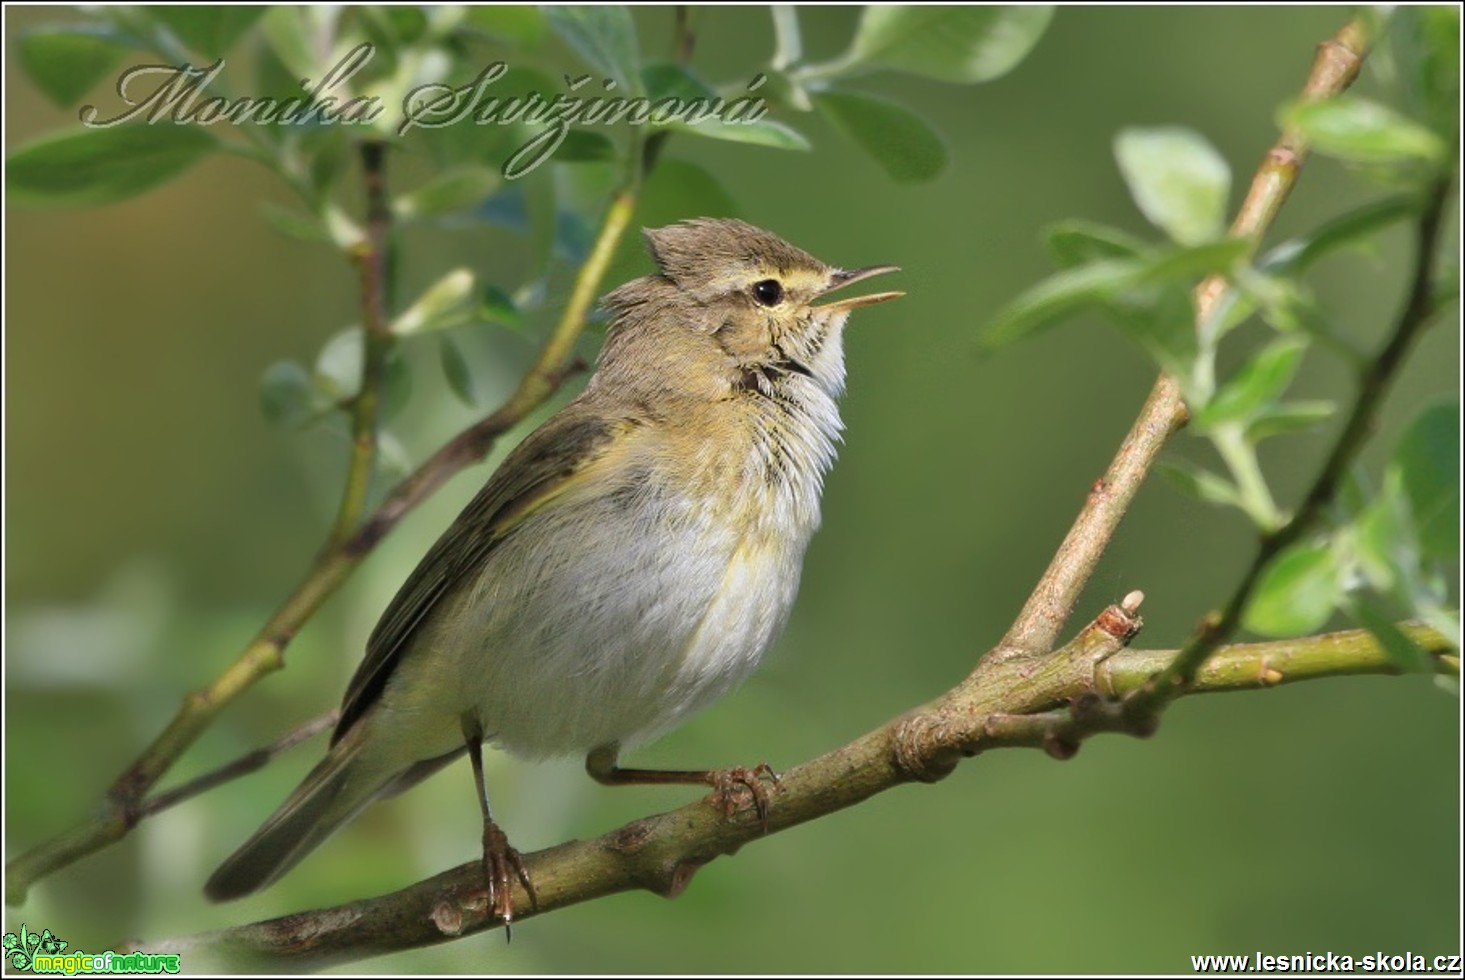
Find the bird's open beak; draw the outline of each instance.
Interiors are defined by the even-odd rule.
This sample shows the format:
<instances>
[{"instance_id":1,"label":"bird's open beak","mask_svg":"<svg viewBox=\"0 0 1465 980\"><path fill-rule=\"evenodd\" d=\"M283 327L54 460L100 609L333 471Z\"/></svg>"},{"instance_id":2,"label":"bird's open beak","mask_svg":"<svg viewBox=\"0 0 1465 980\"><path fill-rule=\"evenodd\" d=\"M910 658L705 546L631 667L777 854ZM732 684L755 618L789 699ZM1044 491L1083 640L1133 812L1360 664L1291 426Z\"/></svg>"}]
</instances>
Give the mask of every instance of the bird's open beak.
<instances>
[{"instance_id":1,"label":"bird's open beak","mask_svg":"<svg viewBox=\"0 0 1465 980\"><path fill-rule=\"evenodd\" d=\"M835 270L831 277L831 284L819 295L824 295L852 284L885 273L900 271L898 266L882 265L853 270ZM853 297L820 305L814 308L821 311L830 310L845 312L857 308L901 297L905 293L897 291L892 291Z\"/></svg>"}]
</instances>

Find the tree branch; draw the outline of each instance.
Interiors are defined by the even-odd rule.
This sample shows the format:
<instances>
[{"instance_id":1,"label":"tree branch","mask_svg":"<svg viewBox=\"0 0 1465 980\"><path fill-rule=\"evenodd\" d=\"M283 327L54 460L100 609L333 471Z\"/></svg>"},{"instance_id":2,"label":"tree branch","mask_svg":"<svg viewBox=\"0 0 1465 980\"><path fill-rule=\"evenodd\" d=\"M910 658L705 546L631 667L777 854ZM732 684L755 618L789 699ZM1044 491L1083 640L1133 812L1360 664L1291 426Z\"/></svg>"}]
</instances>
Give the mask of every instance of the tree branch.
<instances>
[{"instance_id":1,"label":"tree branch","mask_svg":"<svg viewBox=\"0 0 1465 980\"><path fill-rule=\"evenodd\" d=\"M1041 657L1052 648L1120 522L1166 441L1188 418L1175 380L1163 374L1156 382L1137 419L1103 477L1094 484L1079 515L1006 635L984 662ZM1250 240L1254 251L1294 186L1310 149L1298 133L1287 129L1264 157L1229 232L1232 237ZM1372 41L1361 18L1350 21L1331 39L1321 44L1301 95L1307 101L1331 97L1343 92L1356 78ZM1205 323L1227 292L1227 281L1218 275L1203 282L1195 292L1197 323Z\"/></svg>"},{"instance_id":2,"label":"tree branch","mask_svg":"<svg viewBox=\"0 0 1465 980\"><path fill-rule=\"evenodd\" d=\"M1288 640L1221 646L1202 664L1188 693L1210 693L1267 688L1323 677L1405 673L1399 665L1367 630L1358 629ZM1104 695L1119 696L1139 689L1151 678L1173 662L1179 650L1127 650L1101 664L1095 674L1095 689ZM1460 676L1460 654L1443 635L1428 627L1406 623L1399 628L1431 658L1439 674Z\"/></svg>"},{"instance_id":3,"label":"tree branch","mask_svg":"<svg viewBox=\"0 0 1465 980\"><path fill-rule=\"evenodd\" d=\"M326 549L337 547L354 530L366 506L378 448L377 431L386 359L393 345L388 309L387 288L391 214L386 182L387 144L379 140L365 140L360 145L366 201L366 238L351 251L360 271L363 344L363 365L359 391L351 401L352 427L352 448L338 513Z\"/></svg>"},{"instance_id":4,"label":"tree branch","mask_svg":"<svg viewBox=\"0 0 1465 980\"><path fill-rule=\"evenodd\" d=\"M172 789L153 796L137 807L134 814L134 821L149 817L222 784L263 768L276 757L320 733L331 729L339 719L339 709L333 709L298 726L267 746L247 753L227 764Z\"/></svg>"},{"instance_id":5,"label":"tree branch","mask_svg":"<svg viewBox=\"0 0 1465 980\"><path fill-rule=\"evenodd\" d=\"M1104 730L1132 731L1128 719L1097 694L1122 695L1136 690L1175 656L1175 651L1128 651L1124 646L1140 625L1136 613L1140 597L1137 592L1105 611L1037 672L1016 661L992 671L965 712L949 713L940 701L889 723L844 746L785 772L771 796L765 828L749 808L728 819L706 798L666 813L637 820L593 840L568 842L524 858L539 900L534 907L522 891L515 899L519 920L619 892L640 889L671 897L681 893L700 866L765 836L846 808L897 785L942 778L960 757L1001 748L1041 746L1057 758L1070 758L1082 737ZM474 860L388 895L221 930L185 939L139 943L143 948L188 954L190 962L278 972L311 970L385 953L440 943L498 926L487 908L480 861ZM1396 674L1399 669L1367 632L1357 630L1298 640L1227 647L1208 663L1190 693L1272 686L1286 681L1347 674ZM1439 672L1459 675L1459 656L1444 637L1427 628L1405 625L1408 634L1430 652Z\"/></svg>"}]
</instances>

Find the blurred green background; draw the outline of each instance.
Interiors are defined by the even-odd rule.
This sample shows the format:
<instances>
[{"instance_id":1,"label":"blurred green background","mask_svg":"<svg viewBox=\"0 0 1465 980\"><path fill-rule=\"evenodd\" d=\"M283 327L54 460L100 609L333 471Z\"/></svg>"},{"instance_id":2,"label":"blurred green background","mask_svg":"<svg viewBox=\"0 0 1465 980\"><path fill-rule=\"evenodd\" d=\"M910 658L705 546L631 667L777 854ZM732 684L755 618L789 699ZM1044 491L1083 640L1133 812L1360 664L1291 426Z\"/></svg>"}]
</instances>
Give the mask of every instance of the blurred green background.
<instances>
[{"instance_id":1,"label":"blurred green background","mask_svg":"<svg viewBox=\"0 0 1465 980\"><path fill-rule=\"evenodd\" d=\"M861 734L956 683L1009 623L1146 394L1153 369L1100 321L1082 318L985 361L973 356L973 335L986 316L1048 270L1039 229L1075 215L1153 235L1129 202L1109 149L1119 127L1182 123L1210 137L1237 171L1233 205L1275 132L1274 109L1299 89L1317 44L1347 19L1345 8L1298 9L1062 9L1032 55L1006 78L969 88L882 74L860 86L916 107L948 137L952 165L930 184L896 184L835 132L800 118L816 145L807 155L675 137L666 156L700 163L723 182L744 216L839 266L900 263L905 300L858 314L848 340L847 433L789 631L747 687L631 760L650 765L794 764ZM677 902L626 894L516 925L511 947L497 933L353 966L387 972L1184 972L1193 953L1456 952L1460 917L1459 702L1424 677L1344 679L1178 703L1152 741L1100 737L1064 766L1032 751L980 756L937 787L908 786L710 864ZM74 821L171 716L181 696L225 666L307 566L331 516L345 442L270 429L256 407L259 374L281 357L306 359L356 315L356 276L330 249L283 240L262 221L259 203L286 195L259 167L217 155L162 189L113 207L71 211L6 210L6 845L10 855ZM221 908L201 900L202 880L276 805L323 750L319 739L269 768L147 822L125 841L46 880L4 925L47 929L86 951L209 929L390 890L478 854L477 814L466 764L370 811L264 894ZM379 613L411 566L502 457L503 448L408 518L290 647L287 667L229 710L175 771L177 780L205 771L334 705ZM1144 646L1174 646L1229 589L1253 547L1244 518L1198 505L1157 482L1143 491L1077 611L1087 618L1134 587L1146 591ZM534 850L693 799L691 790L599 788L575 762L530 766L493 754L488 775L497 814L519 849ZM1374 346L1397 310L1410 247L1401 229L1374 251L1332 258L1312 280L1344 336ZM403 241L402 296L409 297L457 264L509 285L527 272L514 234L465 224L411 232ZM711 79L745 78L773 43L765 9L703 9L694 66ZM1426 335L1389 404L1371 464L1418 408L1458 388L1459 334L1447 320ZM1380 192L1333 161L1312 162L1271 238L1297 233ZM414 405L396 432L414 462L475 416L447 393L433 356L414 365ZM534 332L484 331L469 345L476 380L491 405L534 355ZM7 57L7 140L12 145L75 121L39 95ZM1284 502L1294 501L1322 457L1322 440L1295 437L1267 444ZM856 8L803 9L805 44L820 58L844 50ZM1347 397L1341 364L1314 354L1296 385L1301 397ZM672 10L636 10L643 51L665 55ZM9 30L57 17L57 12L6 8ZM1171 453L1204 460L1198 441L1180 436Z\"/></svg>"}]
</instances>

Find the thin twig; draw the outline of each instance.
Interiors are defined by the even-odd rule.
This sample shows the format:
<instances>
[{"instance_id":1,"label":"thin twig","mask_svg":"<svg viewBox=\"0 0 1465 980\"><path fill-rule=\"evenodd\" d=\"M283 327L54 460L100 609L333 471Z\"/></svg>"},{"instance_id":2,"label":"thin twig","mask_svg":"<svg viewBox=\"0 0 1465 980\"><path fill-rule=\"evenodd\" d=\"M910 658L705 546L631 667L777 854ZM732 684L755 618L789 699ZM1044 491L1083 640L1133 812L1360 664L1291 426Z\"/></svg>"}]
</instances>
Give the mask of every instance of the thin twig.
<instances>
[{"instance_id":1,"label":"thin twig","mask_svg":"<svg viewBox=\"0 0 1465 980\"><path fill-rule=\"evenodd\" d=\"M677 5L675 9L672 43L672 52L675 63L684 67L690 64L696 44L696 35L692 24L693 10L685 5ZM640 165L643 174L650 174L654 169L672 133L670 130L660 130L646 138L640 148ZM636 132L632 132L632 151L634 155Z\"/></svg>"},{"instance_id":2,"label":"thin twig","mask_svg":"<svg viewBox=\"0 0 1465 980\"><path fill-rule=\"evenodd\" d=\"M676 62L682 66L690 63L695 48L696 36L691 24L692 10L688 5L677 5L674 10L673 55Z\"/></svg>"},{"instance_id":3,"label":"thin twig","mask_svg":"<svg viewBox=\"0 0 1465 980\"><path fill-rule=\"evenodd\" d=\"M983 663L1042 656L1051 650L1119 523L1168 438L1183 425L1187 417L1176 382L1162 374L1104 476L1095 483L1080 514L1006 635ZM1250 240L1254 251L1294 186L1309 149L1297 132L1285 131L1261 163L1229 232L1232 237ZM1301 95L1305 101L1341 94L1356 77L1372 41L1361 18L1348 22L1333 38L1321 44ZM1226 279L1214 277L1202 283L1196 292L1197 323L1205 323L1227 291Z\"/></svg>"},{"instance_id":4,"label":"thin twig","mask_svg":"<svg viewBox=\"0 0 1465 980\"><path fill-rule=\"evenodd\" d=\"M222 784L263 768L275 758L319 733L333 727L339 718L339 709L333 709L299 726L268 745L250 752L212 771L172 789L149 798L135 809L133 821L149 817Z\"/></svg>"},{"instance_id":5,"label":"thin twig","mask_svg":"<svg viewBox=\"0 0 1465 980\"><path fill-rule=\"evenodd\" d=\"M1325 677L1355 675L1402 674L1406 672L1369 631L1357 629L1293 639L1228 645L1218 648L1198 670L1187 693L1196 694L1260 689ZM1095 673L1095 688L1101 695L1116 696L1137 690L1176 659L1178 650L1127 650L1101 663ZM1399 629L1429 657L1437 674L1460 676L1459 652L1444 635L1420 624L1400 623Z\"/></svg>"},{"instance_id":6,"label":"thin twig","mask_svg":"<svg viewBox=\"0 0 1465 980\"><path fill-rule=\"evenodd\" d=\"M326 549L335 548L352 533L365 510L378 449L378 425L386 360L393 345L387 301L391 213L386 180L387 143L379 140L364 140L360 145L366 203L366 238L351 250L359 269L364 351L360 386L351 403L352 445L342 496Z\"/></svg>"}]
</instances>

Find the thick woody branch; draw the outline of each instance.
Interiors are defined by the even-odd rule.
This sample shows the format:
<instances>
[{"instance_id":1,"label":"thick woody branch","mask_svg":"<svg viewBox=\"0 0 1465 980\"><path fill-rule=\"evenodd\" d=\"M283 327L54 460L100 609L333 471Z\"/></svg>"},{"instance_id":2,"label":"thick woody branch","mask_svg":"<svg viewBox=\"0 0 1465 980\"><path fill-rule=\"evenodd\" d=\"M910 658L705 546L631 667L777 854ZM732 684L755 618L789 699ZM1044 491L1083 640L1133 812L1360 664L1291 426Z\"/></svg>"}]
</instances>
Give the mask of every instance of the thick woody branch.
<instances>
[{"instance_id":1,"label":"thick woody branch","mask_svg":"<svg viewBox=\"0 0 1465 980\"><path fill-rule=\"evenodd\" d=\"M1300 639L1222 647L1206 661L1192 686L1192 693L1255 689L1329 676L1402 672L1367 631L1356 630ZM1092 675L1093 691L1110 697L1138 689L1147 679L1163 670L1175 657L1178 650L1144 651L1121 649L1122 634L1139 620L1114 617L1107 613L1044 666L1055 673L1088 663L1097 664ZM333 710L301 724L272 743L172 789L150 797L138 809L138 817L152 816L224 783L264 768L271 760L335 725L339 711ZM1444 637L1429 628L1404 624L1401 630L1434 660L1439 672L1459 674L1459 659ZM1125 618L1137 610L1140 595L1136 592L1119 607ZM1000 722L988 721L989 734Z\"/></svg>"},{"instance_id":2,"label":"thick woody branch","mask_svg":"<svg viewBox=\"0 0 1465 980\"><path fill-rule=\"evenodd\" d=\"M1100 695L1121 696L1137 689L1175 656L1175 651L1129 651L1124 645L1139 627L1138 593L1107 609L1036 674L1029 664L1011 663L994 671L987 686L957 709L951 701L937 702L783 774L771 796L766 829L748 806L729 820L707 799L636 821L590 841L572 841L525 857L539 902L533 907L522 890L515 900L519 920L622 891L645 890L670 897L682 892L700 866L771 834L857 804L896 785L942 778L960 757L1001 748L1041 747L1059 759L1071 756L1082 739L1105 730L1145 735ZM144 943L146 949L185 953L195 965L282 971L314 970L379 954L440 943L498 926L487 909L480 862L474 860L391 894L172 941ZM1192 692L1271 686L1290 680L1334 675L1399 673L1397 667L1366 631L1353 631L1292 641L1226 647L1208 662ZM1432 656L1439 672L1459 675L1459 655L1442 636L1426 628L1406 625L1402 628Z\"/></svg>"}]
</instances>

